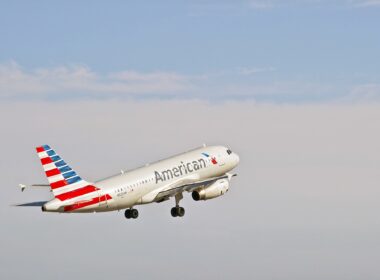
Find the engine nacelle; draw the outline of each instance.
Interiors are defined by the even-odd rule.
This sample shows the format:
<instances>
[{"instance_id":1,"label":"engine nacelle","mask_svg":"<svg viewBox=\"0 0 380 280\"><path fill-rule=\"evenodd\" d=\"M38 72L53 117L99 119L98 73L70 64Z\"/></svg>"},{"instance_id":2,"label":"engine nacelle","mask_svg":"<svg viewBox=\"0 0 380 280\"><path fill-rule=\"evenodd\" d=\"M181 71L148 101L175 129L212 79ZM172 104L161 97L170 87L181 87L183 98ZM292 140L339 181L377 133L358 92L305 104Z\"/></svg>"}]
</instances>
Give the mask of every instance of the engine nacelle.
<instances>
[{"instance_id":1,"label":"engine nacelle","mask_svg":"<svg viewBox=\"0 0 380 280\"><path fill-rule=\"evenodd\" d=\"M192 196L195 201L212 199L222 195L226 193L228 191L229 187L229 181L226 179L220 179L218 180L212 184L206 187L203 187L199 189L192 192Z\"/></svg>"}]
</instances>

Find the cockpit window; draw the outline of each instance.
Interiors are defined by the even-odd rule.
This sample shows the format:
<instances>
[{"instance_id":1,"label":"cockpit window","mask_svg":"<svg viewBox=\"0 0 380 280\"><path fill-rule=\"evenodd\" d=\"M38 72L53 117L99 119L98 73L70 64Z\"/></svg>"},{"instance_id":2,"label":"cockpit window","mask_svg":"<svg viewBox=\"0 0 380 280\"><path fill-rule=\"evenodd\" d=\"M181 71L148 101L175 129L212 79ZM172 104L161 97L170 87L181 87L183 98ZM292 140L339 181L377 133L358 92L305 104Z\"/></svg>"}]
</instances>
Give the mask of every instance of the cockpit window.
<instances>
[{"instance_id":1,"label":"cockpit window","mask_svg":"<svg viewBox=\"0 0 380 280\"><path fill-rule=\"evenodd\" d=\"M227 149L227 153L229 156L232 152L230 149Z\"/></svg>"}]
</instances>

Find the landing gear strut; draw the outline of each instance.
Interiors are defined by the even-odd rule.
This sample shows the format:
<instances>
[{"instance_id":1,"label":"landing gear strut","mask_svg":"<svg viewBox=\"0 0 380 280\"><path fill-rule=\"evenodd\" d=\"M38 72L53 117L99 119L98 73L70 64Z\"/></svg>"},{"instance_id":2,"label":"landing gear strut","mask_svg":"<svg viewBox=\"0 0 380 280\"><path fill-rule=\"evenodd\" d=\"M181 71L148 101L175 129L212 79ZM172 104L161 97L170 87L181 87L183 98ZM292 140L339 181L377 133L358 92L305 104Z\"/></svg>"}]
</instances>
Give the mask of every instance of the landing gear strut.
<instances>
[{"instance_id":1,"label":"landing gear strut","mask_svg":"<svg viewBox=\"0 0 380 280\"><path fill-rule=\"evenodd\" d=\"M127 219L134 218L132 219L137 219L139 214L137 209L130 208L132 209L126 209L125 212L125 216Z\"/></svg>"},{"instance_id":2,"label":"landing gear strut","mask_svg":"<svg viewBox=\"0 0 380 280\"><path fill-rule=\"evenodd\" d=\"M171 209L171 213L172 217L183 217L185 214L185 210L184 208L179 206L179 203L180 201L183 197L182 193L178 193L175 197L176 206L172 208Z\"/></svg>"}]
</instances>

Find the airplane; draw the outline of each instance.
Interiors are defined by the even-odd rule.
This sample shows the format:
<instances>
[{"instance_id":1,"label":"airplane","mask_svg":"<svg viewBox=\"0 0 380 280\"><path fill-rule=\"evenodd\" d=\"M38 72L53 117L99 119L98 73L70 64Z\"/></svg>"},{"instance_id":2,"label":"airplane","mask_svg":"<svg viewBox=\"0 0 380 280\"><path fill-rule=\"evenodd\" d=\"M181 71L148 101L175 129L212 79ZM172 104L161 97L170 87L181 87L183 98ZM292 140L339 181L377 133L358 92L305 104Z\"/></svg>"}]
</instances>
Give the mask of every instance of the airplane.
<instances>
[{"instance_id":1,"label":"airplane","mask_svg":"<svg viewBox=\"0 0 380 280\"><path fill-rule=\"evenodd\" d=\"M83 179L48 145L43 145L36 148L37 153L48 181L49 185L30 185L38 187L49 187L54 197L51 201L40 201L20 204L16 206L40 206L43 212L74 213L87 213L125 210L124 214L127 219L138 219L139 213L135 206L149 203L166 201L173 197L175 198L175 206L170 211L172 217L184 217L185 209L179 204L183 197L183 192L191 192L192 198L196 201L212 199L224 195L229 189L231 178L237 175L229 172L239 164L239 156L228 148L223 146L203 146L144 166L130 171L122 171L116 175L91 183ZM28 186L20 184L22 191Z\"/></svg>"}]
</instances>

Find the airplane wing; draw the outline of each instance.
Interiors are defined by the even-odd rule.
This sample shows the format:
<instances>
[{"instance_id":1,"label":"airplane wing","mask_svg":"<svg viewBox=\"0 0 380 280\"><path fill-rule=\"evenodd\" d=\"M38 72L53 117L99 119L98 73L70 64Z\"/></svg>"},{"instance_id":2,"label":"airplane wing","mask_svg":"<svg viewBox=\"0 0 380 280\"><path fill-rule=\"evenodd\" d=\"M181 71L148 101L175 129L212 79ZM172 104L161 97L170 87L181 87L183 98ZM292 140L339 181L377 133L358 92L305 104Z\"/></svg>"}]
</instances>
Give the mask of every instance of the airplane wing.
<instances>
[{"instance_id":1,"label":"airplane wing","mask_svg":"<svg viewBox=\"0 0 380 280\"><path fill-rule=\"evenodd\" d=\"M157 202L161 202L166 200L180 193L185 192L183 191L191 192L202 186L209 185L220 179L223 179L228 178L229 181L232 177L237 176L237 174L233 174L227 173L224 175L207 179L208 180L204 180L192 182L179 181L172 184L166 188L160 191L156 196L154 200Z\"/></svg>"}]
</instances>

